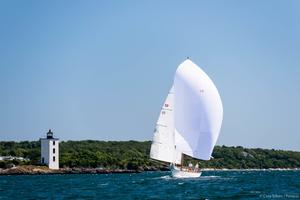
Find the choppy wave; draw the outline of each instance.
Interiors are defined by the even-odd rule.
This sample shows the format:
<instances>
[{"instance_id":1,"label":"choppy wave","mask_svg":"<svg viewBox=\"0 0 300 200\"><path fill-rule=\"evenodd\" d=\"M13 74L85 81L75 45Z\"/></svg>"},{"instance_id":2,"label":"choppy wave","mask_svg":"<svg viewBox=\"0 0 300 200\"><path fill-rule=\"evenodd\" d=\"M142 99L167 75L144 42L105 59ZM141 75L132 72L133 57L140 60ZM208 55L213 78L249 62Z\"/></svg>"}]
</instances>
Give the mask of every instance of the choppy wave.
<instances>
[{"instance_id":1,"label":"choppy wave","mask_svg":"<svg viewBox=\"0 0 300 200\"><path fill-rule=\"evenodd\" d=\"M244 170L228 171L224 170L218 171L205 171L199 178L183 179L170 177L170 172L146 172L132 175L128 174L88 175L81 174L76 175L28 176L0 176L0 199L100 199L120 199L124 200L137 199L250 199L275 198L279 199L288 198L299 199L300 171L282 170ZM245 171L252 171L250 173Z\"/></svg>"}]
</instances>

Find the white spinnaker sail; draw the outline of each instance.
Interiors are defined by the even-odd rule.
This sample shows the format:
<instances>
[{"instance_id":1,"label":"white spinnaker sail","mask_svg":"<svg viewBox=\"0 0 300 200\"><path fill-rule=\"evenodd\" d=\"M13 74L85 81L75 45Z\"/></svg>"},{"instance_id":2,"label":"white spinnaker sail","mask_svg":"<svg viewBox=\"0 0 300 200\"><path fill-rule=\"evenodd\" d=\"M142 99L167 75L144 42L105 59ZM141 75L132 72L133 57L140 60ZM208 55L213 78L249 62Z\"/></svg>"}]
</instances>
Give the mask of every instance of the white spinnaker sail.
<instances>
[{"instance_id":1,"label":"white spinnaker sail","mask_svg":"<svg viewBox=\"0 0 300 200\"><path fill-rule=\"evenodd\" d=\"M198 159L209 160L211 157L212 152L218 138L223 118L223 109L221 99L217 90L210 77L189 59L180 64L176 72L173 85L175 94L174 98L175 124L175 128L178 134L175 140L176 147L182 151L185 154Z\"/></svg>"},{"instance_id":2,"label":"white spinnaker sail","mask_svg":"<svg viewBox=\"0 0 300 200\"><path fill-rule=\"evenodd\" d=\"M172 163L174 162L175 150L174 128L174 110L173 112L174 103L173 105L174 100L174 96L173 87L172 87L162 107L156 126L152 143L150 153L150 157L153 159Z\"/></svg>"}]
</instances>

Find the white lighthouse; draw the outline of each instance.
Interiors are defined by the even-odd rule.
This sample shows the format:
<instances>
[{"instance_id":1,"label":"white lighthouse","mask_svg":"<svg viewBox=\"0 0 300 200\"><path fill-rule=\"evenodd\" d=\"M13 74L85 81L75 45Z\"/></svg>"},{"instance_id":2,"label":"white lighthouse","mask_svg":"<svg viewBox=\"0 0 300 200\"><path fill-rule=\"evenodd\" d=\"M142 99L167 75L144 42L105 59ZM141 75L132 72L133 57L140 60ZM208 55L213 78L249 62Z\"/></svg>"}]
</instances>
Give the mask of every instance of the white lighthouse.
<instances>
[{"instance_id":1,"label":"white lighthouse","mask_svg":"<svg viewBox=\"0 0 300 200\"><path fill-rule=\"evenodd\" d=\"M41 163L44 164L48 165L49 169L59 169L59 139L53 137L53 133L50 128L47 134L47 137L45 138L41 138Z\"/></svg>"}]
</instances>

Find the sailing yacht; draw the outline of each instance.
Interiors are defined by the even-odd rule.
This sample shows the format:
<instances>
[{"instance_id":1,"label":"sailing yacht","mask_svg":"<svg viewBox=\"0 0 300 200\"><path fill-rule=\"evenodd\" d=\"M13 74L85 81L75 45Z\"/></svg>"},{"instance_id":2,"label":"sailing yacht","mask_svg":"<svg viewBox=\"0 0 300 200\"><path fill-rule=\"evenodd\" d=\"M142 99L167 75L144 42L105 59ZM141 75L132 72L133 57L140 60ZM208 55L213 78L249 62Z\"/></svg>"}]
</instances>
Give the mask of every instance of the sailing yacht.
<instances>
[{"instance_id":1,"label":"sailing yacht","mask_svg":"<svg viewBox=\"0 0 300 200\"><path fill-rule=\"evenodd\" d=\"M189 59L181 63L177 68L172 86L162 107L155 129L150 154L150 158L169 163L173 177L182 178L193 178L200 177L201 171L197 168L188 167L183 165L183 160L186 155L199 160L210 160L213 149L217 141L221 127L223 116L223 109L221 99L217 89L212 81L205 72Z\"/></svg>"}]
</instances>

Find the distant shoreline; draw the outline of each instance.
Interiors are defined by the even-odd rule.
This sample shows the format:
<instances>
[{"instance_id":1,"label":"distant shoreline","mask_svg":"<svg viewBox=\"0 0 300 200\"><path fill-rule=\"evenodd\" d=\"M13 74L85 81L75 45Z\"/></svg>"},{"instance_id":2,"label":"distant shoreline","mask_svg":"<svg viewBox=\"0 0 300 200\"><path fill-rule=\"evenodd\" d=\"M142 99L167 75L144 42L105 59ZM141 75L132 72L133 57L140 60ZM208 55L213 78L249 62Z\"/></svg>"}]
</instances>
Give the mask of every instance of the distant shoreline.
<instances>
[{"instance_id":1,"label":"distant shoreline","mask_svg":"<svg viewBox=\"0 0 300 200\"><path fill-rule=\"evenodd\" d=\"M166 170L136 170L114 169L108 169L86 168L62 168L58 170L53 170L48 168L44 166L35 166L29 165L27 166L19 166L7 169L0 169L0 176L15 175L49 175L70 174L118 174L139 173L149 171L168 171ZM230 169L222 168L224 169L209 168L205 168L200 170L204 172L211 171L291 171L300 170L300 168L281 168L259 169Z\"/></svg>"},{"instance_id":2,"label":"distant shoreline","mask_svg":"<svg viewBox=\"0 0 300 200\"><path fill-rule=\"evenodd\" d=\"M86 168L101 170L92 173L114 173L112 172L100 171L106 169L117 169L143 171L151 171L168 170L169 165L163 162L152 160L149 156L151 141L137 142L139 141L95 141L88 140L84 141L73 141L61 142L59 146L59 165L67 168L88 169ZM235 147L219 146L215 146L212 155L213 158L208 161L202 160L196 160L186 155L183 160L183 165L187 166L191 162L194 166L197 162L200 168L205 171L209 170L246 169L291 169L300 168L300 152L276 150L272 149L263 149L259 148L253 149L246 148L239 146ZM0 168L6 169L15 166L24 166L26 165L39 166L41 162L41 143L38 141L25 141L23 142L0 142Z\"/></svg>"},{"instance_id":3,"label":"distant shoreline","mask_svg":"<svg viewBox=\"0 0 300 200\"><path fill-rule=\"evenodd\" d=\"M300 170L300 168L271 168L261 169L257 168L241 169L230 169L224 168L220 169L210 168L203 168L205 169L201 169L201 171L289 171Z\"/></svg>"}]
</instances>

